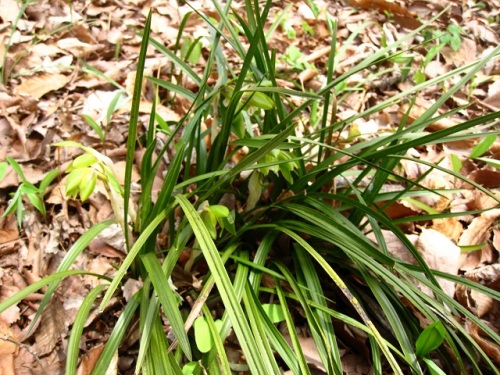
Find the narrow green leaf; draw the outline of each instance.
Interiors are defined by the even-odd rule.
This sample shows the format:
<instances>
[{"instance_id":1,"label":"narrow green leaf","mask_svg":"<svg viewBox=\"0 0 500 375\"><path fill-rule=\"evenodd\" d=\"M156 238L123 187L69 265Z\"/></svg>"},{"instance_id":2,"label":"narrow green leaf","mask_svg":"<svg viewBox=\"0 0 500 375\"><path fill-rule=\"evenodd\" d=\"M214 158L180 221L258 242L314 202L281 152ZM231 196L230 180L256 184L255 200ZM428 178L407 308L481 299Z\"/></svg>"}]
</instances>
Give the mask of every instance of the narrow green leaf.
<instances>
[{"instance_id":1,"label":"narrow green leaf","mask_svg":"<svg viewBox=\"0 0 500 375\"><path fill-rule=\"evenodd\" d=\"M96 236L103 230L115 222L114 220L108 220L96 224L87 230L70 248L57 268L56 273L67 271L72 265L76 259ZM60 282L60 280L56 280L49 285L28 330L30 332L46 306Z\"/></svg>"},{"instance_id":2,"label":"narrow green leaf","mask_svg":"<svg viewBox=\"0 0 500 375\"><path fill-rule=\"evenodd\" d=\"M261 354L257 349L254 339L244 313L235 294L232 284L222 262L219 254L207 230L195 208L191 204L186 197L180 195L176 197L188 220L199 243L200 248L211 271L225 307L240 343L244 354L248 362L251 372L257 374L266 374L270 373L262 358Z\"/></svg>"},{"instance_id":3,"label":"narrow green leaf","mask_svg":"<svg viewBox=\"0 0 500 375\"><path fill-rule=\"evenodd\" d=\"M111 298L123 278L136 257L144 245L151 235L156 229L159 224L167 217L170 212L171 206L170 209L163 210L157 217L155 217L143 231L133 246L128 253L122 264L113 278L112 282L105 295L98 309L102 311Z\"/></svg>"},{"instance_id":4,"label":"narrow green leaf","mask_svg":"<svg viewBox=\"0 0 500 375\"><path fill-rule=\"evenodd\" d=\"M58 281L66 277L74 275L89 275L104 279L109 280L107 277L81 270L72 270L68 271L58 272L44 278L36 282L21 290L7 299L0 303L0 313L4 312L5 310L14 305L45 286L55 281Z\"/></svg>"},{"instance_id":5,"label":"narrow green leaf","mask_svg":"<svg viewBox=\"0 0 500 375\"><path fill-rule=\"evenodd\" d=\"M486 136L477 144L473 147L469 156L471 158L476 158L481 156L488 151L489 151L490 147L493 145L497 138L497 134L492 134Z\"/></svg>"},{"instance_id":6,"label":"narrow green leaf","mask_svg":"<svg viewBox=\"0 0 500 375\"><path fill-rule=\"evenodd\" d=\"M146 58L149 39L152 15L152 12L150 11L147 18L142 36L141 47L138 60L131 108L126 149L126 163L124 181L124 214L125 222L127 222L129 217L128 213L130 201L130 193L132 178L132 170L134 163L137 132L138 125L139 111L142 93L142 83ZM130 249L130 243L129 232L125 231L124 235L126 241L127 253Z\"/></svg>"},{"instance_id":7,"label":"narrow green leaf","mask_svg":"<svg viewBox=\"0 0 500 375\"><path fill-rule=\"evenodd\" d=\"M111 334L92 372L92 375L99 375L106 374L109 368L109 365L123 338L139 304L140 297L140 293L136 293L127 303L124 309L115 325Z\"/></svg>"},{"instance_id":8,"label":"narrow green leaf","mask_svg":"<svg viewBox=\"0 0 500 375\"><path fill-rule=\"evenodd\" d=\"M141 258L150 278L164 311L165 315L169 320L174 333L179 342L181 348L188 359L191 360L192 358L191 350L188 337L184 327L184 322L181 316L179 308L179 301L172 290L168 281L163 272L160 264L154 252L151 252L141 257Z\"/></svg>"},{"instance_id":9,"label":"narrow green leaf","mask_svg":"<svg viewBox=\"0 0 500 375\"><path fill-rule=\"evenodd\" d=\"M482 157L477 157L474 159L482 161L492 166L497 169L500 169L500 161L496 160L497 159L493 159Z\"/></svg>"},{"instance_id":10,"label":"narrow green leaf","mask_svg":"<svg viewBox=\"0 0 500 375\"><path fill-rule=\"evenodd\" d=\"M450 154L450 159L453 171L456 173L460 173L461 170L463 165L459 157L455 154Z\"/></svg>"},{"instance_id":11,"label":"narrow green leaf","mask_svg":"<svg viewBox=\"0 0 500 375\"><path fill-rule=\"evenodd\" d=\"M1 181L4 177L5 176L8 164L7 162L0 162L0 179Z\"/></svg>"},{"instance_id":12,"label":"narrow green leaf","mask_svg":"<svg viewBox=\"0 0 500 375\"><path fill-rule=\"evenodd\" d=\"M77 361L78 363L80 341L85 323L96 298L107 285L99 285L88 293L79 309L71 330L70 338L68 343L66 363L66 375L71 375L76 374L77 368Z\"/></svg>"},{"instance_id":13,"label":"narrow green leaf","mask_svg":"<svg viewBox=\"0 0 500 375\"><path fill-rule=\"evenodd\" d=\"M431 375L446 375L447 373L442 370L435 362L428 358L423 358L423 360L426 364L428 368Z\"/></svg>"},{"instance_id":14,"label":"narrow green leaf","mask_svg":"<svg viewBox=\"0 0 500 375\"><path fill-rule=\"evenodd\" d=\"M82 116L89 125L96 133L101 141L102 143L104 140L104 134L101 127L93 118L86 114L82 114Z\"/></svg>"}]
</instances>

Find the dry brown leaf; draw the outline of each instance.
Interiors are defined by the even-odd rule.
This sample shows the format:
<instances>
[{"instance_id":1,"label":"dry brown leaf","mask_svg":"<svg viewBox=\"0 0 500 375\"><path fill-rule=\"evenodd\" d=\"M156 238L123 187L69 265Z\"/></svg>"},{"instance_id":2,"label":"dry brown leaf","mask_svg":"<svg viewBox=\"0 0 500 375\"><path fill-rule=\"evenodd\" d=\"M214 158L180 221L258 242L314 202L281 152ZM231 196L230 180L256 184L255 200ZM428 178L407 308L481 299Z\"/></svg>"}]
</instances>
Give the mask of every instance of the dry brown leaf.
<instances>
[{"instance_id":1,"label":"dry brown leaf","mask_svg":"<svg viewBox=\"0 0 500 375\"><path fill-rule=\"evenodd\" d=\"M78 366L77 375L88 375L92 374L92 372L105 346L101 345L93 348L83 355L82 360L79 367Z\"/></svg>"},{"instance_id":2,"label":"dry brown leaf","mask_svg":"<svg viewBox=\"0 0 500 375\"><path fill-rule=\"evenodd\" d=\"M56 298L52 298L42 314L40 324L35 334L35 344L33 348L36 353L41 356L51 353L59 343L68 328L64 320L64 309L62 303Z\"/></svg>"},{"instance_id":3,"label":"dry brown leaf","mask_svg":"<svg viewBox=\"0 0 500 375\"><path fill-rule=\"evenodd\" d=\"M21 95L26 95L34 97L39 99L43 97L46 93L57 90L65 86L69 82L70 78L67 76L61 74L49 73L43 73L23 80L21 84L14 88L14 93Z\"/></svg>"},{"instance_id":4,"label":"dry brown leaf","mask_svg":"<svg viewBox=\"0 0 500 375\"><path fill-rule=\"evenodd\" d=\"M478 245L486 241L489 231L491 226L500 215L500 209L493 209L482 213L479 217L474 218L472 222L462 235L458 243L459 246L467 246Z\"/></svg>"},{"instance_id":5,"label":"dry brown leaf","mask_svg":"<svg viewBox=\"0 0 500 375\"><path fill-rule=\"evenodd\" d=\"M0 319L0 374L5 375L16 375L14 361L15 356L17 355L19 346L15 343L16 339L13 331L4 321Z\"/></svg>"},{"instance_id":6,"label":"dry brown leaf","mask_svg":"<svg viewBox=\"0 0 500 375\"><path fill-rule=\"evenodd\" d=\"M97 44L93 44L85 43L76 38L64 38L66 39L61 39L57 42L57 46L61 49L66 51L72 54L77 57L82 57L87 56L92 53L101 50L103 47L103 45Z\"/></svg>"},{"instance_id":7,"label":"dry brown leaf","mask_svg":"<svg viewBox=\"0 0 500 375\"><path fill-rule=\"evenodd\" d=\"M500 264L494 264L492 265L487 265L473 270L465 273L465 277L473 281L478 282L491 288L499 290L498 285L499 287L500 281Z\"/></svg>"},{"instance_id":8,"label":"dry brown leaf","mask_svg":"<svg viewBox=\"0 0 500 375\"><path fill-rule=\"evenodd\" d=\"M440 233L432 229L427 229L423 228L417 243L417 249L422 257L430 268L436 270L456 275L459 268L459 263L461 251L459 247L454 244L451 240ZM453 297L455 290L455 283L445 279L437 279L443 289L449 296ZM425 292L425 287L420 288ZM428 292L431 293L430 289Z\"/></svg>"},{"instance_id":9,"label":"dry brown leaf","mask_svg":"<svg viewBox=\"0 0 500 375\"><path fill-rule=\"evenodd\" d=\"M386 0L349 0L348 2L354 6L361 7L365 9L375 9L382 13L387 12L395 14L395 20L399 22L401 25L410 29L415 29L421 25L420 21L416 20L414 16L405 8L392 1Z\"/></svg>"},{"instance_id":10,"label":"dry brown leaf","mask_svg":"<svg viewBox=\"0 0 500 375\"><path fill-rule=\"evenodd\" d=\"M490 297L476 290L472 289L470 292L470 300L473 305L474 306L470 306L471 310L474 312L477 317L481 318L485 316L492 308L494 304L494 300Z\"/></svg>"},{"instance_id":11,"label":"dry brown leaf","mask_svg":"<svg viewBox=\"0 0 500 375\"><path fill-rule=\"evenodd\" d=\"M18 19L20 10L20 6L21 6L19 2L15 0L3 0L1 1L0 2L0 16L4 23L13 23Z\"/></svg>"},{"instance_id":12,"label":"dry brown leaf","mask_svg":"<svg viewBox=\"0 0 500 375\"><path fill-rule=\"evenodd\" d=\"M448 218L437 219L433 220L432 229L437 231L444 235L448 238L458 243L458 241L464 230L463 226L460 221L458 217L450 217Z\"/></svg>"},{"instance_id":13,"label":"dry brown leaf","mask_svg":"<svg viewBox=\"0 0 500 375\"><path fill-rule=\"evenodd\" d=\"M485 169L481 169L471 172L467 177L469 179L486 188L493 189L500 188L500 172L496 170Z\"/></svg>"},{"instance_id":14,"label":"dry brown leaf","mask_svg":"<svg viewBox=\"0 0 500 375\"><path fill-rule=\"evenodd\" d=\"M465 325L467 330L476 342L485 352L496 364L500 365L500 346L489 340L481 336L478 326L469 320L467 320Z\"/></svg>"},{"instance_id":15,"label":"dry brown leaf","mask_svg":"<svg viewBox=\"0 0 500 375\"><path fill-rule=\"evenodd\" d=\"M441 51L445 57L449 64L453 64L456 66L461 66L475 61L477 54L477 48L476 43L472 40L467 38L463 38L460 47L458 51L454 51L451 47L446 46L441 49Z\"/></svg>"}]
</instances>

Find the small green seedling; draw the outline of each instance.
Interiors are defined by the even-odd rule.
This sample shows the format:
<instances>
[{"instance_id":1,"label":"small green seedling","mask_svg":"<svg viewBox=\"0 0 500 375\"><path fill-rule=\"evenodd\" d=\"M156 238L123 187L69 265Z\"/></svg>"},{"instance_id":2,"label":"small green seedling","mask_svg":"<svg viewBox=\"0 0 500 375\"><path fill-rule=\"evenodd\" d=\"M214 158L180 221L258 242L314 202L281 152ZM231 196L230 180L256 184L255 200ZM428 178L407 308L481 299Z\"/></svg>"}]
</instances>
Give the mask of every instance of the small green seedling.
<instances>
[{"instance_id":1,"label":"small green seedling","mask_svg":"<svg viewBox=\"0 0 500 375\"><path fill-rule=\"evenodd\" d=\"M194 39L194 40L187 36L184 40L181 47L181 58L186 61L194 65L198 63L201 57L202 49L202 45L199 38Z\"/></svg>"},{"instance_id":2,"label":"small green seedling","mask_svg":"<svg viewBox=\"0 0 500 375\"><path fill-rule=\"evenodd\" d=\"M497 134L489 134L483 138L480 142L473 147L469 156L469 158L484 162L485 163L492 166L497 169L500 169L500 161L490 158L482 157L485 153L489 151L490 147L493 145L497 138Z\"/></svg>"},{"instance_id":3,"label":"small green seedling","mask_svg":"<svg viewBox=\"0 0 500 375\"><path fill-rule=\"evenodd\" d=\"M287 49L285 54L283 55L282 60L287 64L298 70L302 71L306 69L317 69L314 65L306 61L300 49L294 45L290 45Z\"/></svg>"},{"instance_id":4,"label":"small green seedling","mask_svg":"<svg viewBox=\"0 0 500 375\"><path fill-rule=\"evenodd\" d=\"M234 218L234 212L230 212L230 211L226 206L220 205L208 205L208 201L204 204L200 205L201 212L200 214L201 218L208 230L212 238L215 239L217 238L217 223L222 228L235 235Z\"/></svg>"},{"instance_id":5,"label":"small green seedling","mask_svg":"<svg viewBox=\"0 0 500 375\"><path fill-rule=\"evenodd\" d=\"M446 375L428 356L428 354L442 345L446 332L444 327L441 321L436 321L424 329L421 333L417 339L416 344L416 355L422 358L427 365L430 373L434 375Z\"/></svg>"},{"instance_id":6,"label":"small green seedling","mask_svg":"<svg viewBox=\"0 0 500 375\"><path fill-rule=\"evenodd\" d=\"M33 206L42 214L45 219L46 215L46 210L44 202L44 195L46 190L53 180L59 173L59 169L55 169L46 174L40 183L38 188L33 184L27 180L19 164L12 157L7 157L7 161L18 175L21 180L21 183L16 191L13 195L7 208L3 215L4 217L14 212L17 212L17 218L18 226L21 227L23 215L24 215L24 207L22 197L26 196ZM4 162L0 167L0 176L5 175L6 163Z\"/></svg>"},{"instance_id":7,"label":"small green seedling","mask_svg":"<svg viewBox=\"0 0 500 375\"><path fill-rule=\"evenodd\" d=\"M104 127L87 114L83 114L82 116L91 128L95 131L99 138L102 143L104 143L109 126L113 115L120 106L121 104L120 98L121 99L123 95L123 91L119 90L115 96L113 97L108 106L105 120Z\"/></svg>"}]
</instances>

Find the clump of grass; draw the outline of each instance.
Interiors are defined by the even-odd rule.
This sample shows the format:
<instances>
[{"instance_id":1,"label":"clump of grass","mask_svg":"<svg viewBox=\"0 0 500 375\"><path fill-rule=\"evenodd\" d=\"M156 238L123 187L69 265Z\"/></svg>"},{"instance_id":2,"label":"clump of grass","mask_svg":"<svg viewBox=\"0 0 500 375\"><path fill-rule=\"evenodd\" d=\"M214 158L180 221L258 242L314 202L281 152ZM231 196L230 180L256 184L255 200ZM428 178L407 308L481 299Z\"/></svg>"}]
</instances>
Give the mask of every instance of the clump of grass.
<instances>
[{"instance_id":1,"label":"clump of grass","mask_svg":"<svg viewBox=\"0 0 500 375\"><path fill-rule=\"evenodd\" d=\"M150 373L192 373L229 374L233 369L254 374L278 374L282 368L297 374L310 373L295 327L293 307L301 308L327 374L342 374L342 361L334 321L365 331L375 373L466 373L471 366L478 374L485 368L497 371L489 357L458 321L467 318L486 333L493 342L500 343L499 335L440 289L436 276L462 283L498 300L499 293L458 277L431 270L400 229L381 211L373 208L383 193L383 201L392 202L417 193L430 194L418 182L404 179L393 172L410 148L475 136L474 127L491 125L500 114L490 114L432 134L423 132L444 102L469 82L488 61L498 55L499 48L481 60L415 86L343 121L335 119L335 102L349 76L395 57L391 52L403 47L404 41L422 30L424 26L376 53L339 77L335 77L336 25L331 21L332 47L326 70L327 83L319 92L311 93L280 88L276 82L276 52L268 50L262 24L272 3L268 0L262 8L249 1L245 2L247 21L214 0L221 21L217 24L200 14L212 31L211 47L203 75L199 75L182 59L149 36L150 17L146 23L139 61L129 129L126 176L123 190L114 188L123 200L124 211L114 213L124 227L128 254L113 278L88 294L75 321L68 347L67 374L75 373L84 321L95 303L101 311L129 276L143 280L142 288L128 301L93 372L104 374L134 316L138 316L141 339L135 370ZM177 69L198 87L196 94L173 82L146 76L147 80L189 100L193 104L183 118L168 131L168 138L158 155L175 150L157 200L152 201L152 188L162 157L152 157L158 147L157 134L165 125L153 110L147 131L143 137L145 150L141 171L141 191L136 215L131 215L131 174L138 133L137 126L143 69L148 43L169 57ZM410 126L403 121L394 133L336 148L333 136L354 122L418 94L421 90L458 76L462 77ZM69 267L96 234L113 221L96 224L74 244L56 272L0 304L0 312L43 286L50 285L40 306L40 314L62 278L82 271L69 271ZM206 265L202 290L189 293L196 301L192 309L180 300L168 281L184 249L190 249L190 266ZM411 252L419 265L411 265L389 255L382 230L391 230ZM226 354L224 341L233 329L246 361L243 365L232 363ZM319 126L300 138L295 133L297 121L313 110L318 112ZM222 37L243 60L239 71L231 66L220 51ZM388 178L403 181L406 187L398 193L380 192ZM167 228L168 248L157 248L157 238L161 228ZM334 181L349 174L355 179L342 188L330 189ZM210 308L217 299L225 312L214 321ZM175 341L166 340L162 316L168 319ZM416 278L435 294L430 298L411 282ZM280 321L287 326L291 345L273 323ZM366 238L365 229L368 223L378 242L378 247ZM207 82L215 68L218 74L217 84L209 86ZM426 319L430 328L423 327L413 310ZM278 315L269 314L269 303L275 303ZM302 103L294 107L288 97L299 97ZM205 320L199 320L192 336L191 327L201 313ZM249 43L247 49L240 40L239 29ZM273 280L273 287L263 285L263 277ZM203 125L209 117L214 125L207 130ZM468 181L491 197L491 192ZM453 171L445 171L458 178L466 179ZM335 295L335 300L326 297L328 291ZM440 211L435 217L451 215Z\"/></svg>"}]
</instances>

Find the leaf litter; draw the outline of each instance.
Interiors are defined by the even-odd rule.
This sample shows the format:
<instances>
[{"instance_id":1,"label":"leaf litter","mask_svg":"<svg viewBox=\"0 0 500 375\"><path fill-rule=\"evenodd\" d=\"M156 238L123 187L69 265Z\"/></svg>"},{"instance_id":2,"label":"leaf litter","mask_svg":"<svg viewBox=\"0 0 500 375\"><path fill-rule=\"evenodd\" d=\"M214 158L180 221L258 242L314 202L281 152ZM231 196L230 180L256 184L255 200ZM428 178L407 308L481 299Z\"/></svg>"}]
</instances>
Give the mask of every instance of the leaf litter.
<instances>
[{"instance_id":1,"label":"leaf litter","mask_svg":"<svg viewBox=\"0 0 500 375\"><path fill-rule=\"evenodd\" d=\"M51 147L60 140L74 140L108 155L118 171L123 171L130 105L140 42L138 33L150 8L154 11L152 29L155 37L170 50L174 47L181 19L194 8L210 16L218 16L212 3L204 0L193 1L180 6L173 0L144 1L140 0L85 2L44 1L31 3L20 16L21 4L15 0L1 0L0 5L0 61L4 82L0 87L0 162L10 156L18 161L27 181L37 185L47 171L67 166L81 151ZM315 1L320 17L315 18L308 2L299 1L291 4L285 18L269 39L269 46L278 50L278 70L287 74L290 80L277 80L285 87L295 80L306 89L319 89L326 80L323 70L330 51L325 11L339 21L337 35L340 47L353 32L359 32L355 41L338 56L335 73L341 75L365 57L380 49L382 39L397 40L449 5L448 11L433 26L444 32L450 24L457 24L463 29L460 46L446 45L439 52L440 56L427 64L423 72L428 80L446 73L452 68L462 66L488 53L498 44L500 5L495 0L478 10L473 1L372 1L350 0L346 2ZM44 219L26 202L22 229L18 228L14 215L0 218L0 298L4 300L26 286L53 272L71 245L92 225L109 217L112 212L108 194L98 186L86 204L70 200L64 193L65 179L60 176L46 190L48 214ZM69 330L85 294L95 286L95 278L72 276L65 280L44 313L35 333L28 337L26 329L37 310L41 295L35 294L0 315L0 364L6 373L27 374L62 373ZM415 221L404 229L431 268L453 273L500 291L498 208L478 214L446 219ZM427 209L456 211L492 209L497 203L474 187L434 170L421 183L431 189L456 188L462 190L438 198L418 197L413 202L401 200L386 208L386 213L394 219L426 214ZM432 132L454 126L465 120L500 109L499 59L490 62L479 74L469 92L456 92L443 111L473 101L472 105L458 112L456 116L432 122L425 130ZM420 160L451 165L456 155L461 161L460 171L471 180L494 191L500 188L500 175L496 168L486 163L468 158L478 139L411 150L411 156ZM394 71L392 78L379 80L362 74L353 75L347 83L355 89L339 104L338 116L346 118L405 89L408 82L401 80L401 72ZM73 267L112 276L124 255L123 237L118 227L101 234L77 260ZM89 318L81 347L84 354L80 369L81 374L90 373L109 335L112 318L120 314L122 303L115 297L102 315L95 311ZM345 142L372 138L395 127L407 112L405 107L391 106L368 119L360 119L338 137ZM494 327L499 327L500 311L497 301L447 280L443 286L447 293ZM354 344L342 350L342 358L349 375L370 373L369 357L354 346L367 345L363 333L353 331L345 334L345 341ZM5 212L10 196L22 181L9 165L0 185L1 212ZM148 74L166 74L173 69L168 59L151 48L145 61ZM467 321L465 327L495 362L500 363L500 348L482 337L479 328ZM176 97L171 107L161 106L157 109L167 121L176 122L185 114L189 105ZM408 114L410 124L435 102L435 92L431 89L424 92ZM193 13L183 32L195 39L209 34L204 22ZM304 327L297 327L301 344L307 351L307 359L313 367L319 362L318 354ZM413 258L389 232L385 232L391 254L413 264ZM144 84L140 123L146 128L153 97L150 86ZM403 160L401 174L411 180L427 173L421 164ZM126 374L134 369L132 352L115 358L114 370ZM186 289L198 283L197 276L176 272L173 282ZM130 298L140 281L130 279L124 286L124 299ZM106 141L84 120L86 114L106 131ZM265 31L284 9L273 3ZM107 113L108 105L119 92L122 97L111 116ZM241 63L228 47L223 50L235 65ZM500 150L496 142L490 149L491 157L496 158ZM194 69L202 71L204 61L202 53ZM240 354L229 347L228 352L238 362ZM242 4L233 2L234 8L243 15ZM138 164L133 182L139 180ZM344 326L338 331L354 329Z\"/></svg>"}]
</instances>

